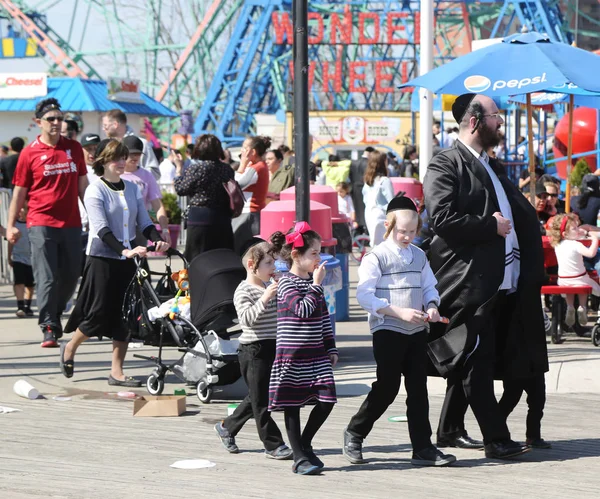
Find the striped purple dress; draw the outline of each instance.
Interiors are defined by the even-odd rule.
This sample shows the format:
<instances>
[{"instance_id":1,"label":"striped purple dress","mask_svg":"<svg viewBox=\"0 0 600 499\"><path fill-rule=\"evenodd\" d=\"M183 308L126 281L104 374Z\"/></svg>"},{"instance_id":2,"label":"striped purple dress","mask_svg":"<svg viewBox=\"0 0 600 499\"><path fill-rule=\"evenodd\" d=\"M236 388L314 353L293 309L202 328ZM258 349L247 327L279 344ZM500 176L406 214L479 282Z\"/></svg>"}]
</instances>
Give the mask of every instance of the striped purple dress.
<instances>
[{"instance_id":1,"label":"striped purple dress","mask_svg":"<svg viewBox=\"0 0 600 499\"><path fill-rule=\"evenodd\" d=\"M301 407L307 404L314 404L318 401L329 403L337 403L334 376L329 354L338 354L322 287L313 283L312 278L304 279L289 273L280 279L278 287L278 315L276 349L276 355L271 374L269 392L269 411L283 410L287 407Z\"/></svg>"}]
</instances>

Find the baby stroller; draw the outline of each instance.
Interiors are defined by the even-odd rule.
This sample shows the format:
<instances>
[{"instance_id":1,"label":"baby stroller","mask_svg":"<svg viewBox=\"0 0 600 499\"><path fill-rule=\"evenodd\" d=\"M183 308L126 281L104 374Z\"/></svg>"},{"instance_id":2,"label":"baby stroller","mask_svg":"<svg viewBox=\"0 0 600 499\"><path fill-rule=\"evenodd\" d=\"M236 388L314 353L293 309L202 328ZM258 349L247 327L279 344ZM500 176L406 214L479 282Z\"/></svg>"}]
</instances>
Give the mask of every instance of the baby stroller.
<instances>
[{"instance_id":1,"label":"baby stroller","mask_svg":"<svg viewBox=\"0 0 600 499\"><path fill-rule=\"evenodd\" d=\"M139 290L139 312L136 336L147 344L158 347L158 356L133 356L150 361L157 365L146 381L147 391L152 395L159 395L163 392L165 375L170 371L187 384L196 386L198 399L205 404L211 401L214 386L230 385L241 377L237 353L238 341L230 338L236 332L228 333L228 329L236 324L237 315L233 303L234 291L247 274L238 255L233 251L225 249L212 250L198 255L188 266L183 255L176 250L170 249L167 257L176 256L182 259L189 272L190 296L189 318L177 312L172 319L167 315L156 318L156 309L176 293L161 293L166 286L160 284L166 274L170 277L170 261L156 288L150 282L150 273L144 269L141 260L136 260L137 272L132 284ZM184 354L176 363L168 364L161 359L164 346L175 346ZM128 293L124 307L128 322L132 322L132 300Z\"/></svg>"}]
</instances>

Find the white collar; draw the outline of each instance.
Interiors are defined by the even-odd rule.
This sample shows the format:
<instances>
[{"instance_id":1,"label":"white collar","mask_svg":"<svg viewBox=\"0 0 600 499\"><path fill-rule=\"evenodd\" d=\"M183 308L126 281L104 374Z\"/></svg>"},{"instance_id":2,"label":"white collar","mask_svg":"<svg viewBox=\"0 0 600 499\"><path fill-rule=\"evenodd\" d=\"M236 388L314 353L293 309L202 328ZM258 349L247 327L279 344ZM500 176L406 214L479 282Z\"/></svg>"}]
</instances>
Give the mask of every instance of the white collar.
<instances>
[{"instance_id":1,"label":"white collar","mask_svg":"<svg viewBox=\"0 0 600 499\"><path fill-rule=\"evenodd\" d=\"M489 157L486 152L482 150L481 154L464 142L461 138L456 139L461 142L476 158L483 162L487 164L489 164Z\"/></svg>"},{"instance_id":2,"label":"white collar","mask_svg":"<svg viewBox=\"0 0 600 499\"><path fill-rule=\"evenodd\" d=\"M389 247L391 249L400 256L406 259L412 260L413 253L410 245L406 248L402 248L395 243L391 237L387 237L389 238L385 239L383 244L387 244Z\"/></svg>"}]
</instances>

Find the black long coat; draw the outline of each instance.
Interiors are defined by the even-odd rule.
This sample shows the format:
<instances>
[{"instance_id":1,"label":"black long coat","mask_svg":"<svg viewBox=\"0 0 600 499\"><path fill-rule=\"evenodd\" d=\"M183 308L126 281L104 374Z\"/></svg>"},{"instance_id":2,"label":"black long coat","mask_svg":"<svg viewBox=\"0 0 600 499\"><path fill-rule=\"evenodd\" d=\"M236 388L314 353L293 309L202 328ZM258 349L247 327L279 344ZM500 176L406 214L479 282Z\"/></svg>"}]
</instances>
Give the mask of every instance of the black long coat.
<instances>
[{"instance_id":1,"label":"black long coat","mask_svg":"<svg viewBox=\"0 0 600 499\"><path fill-rule=\"evenodd\" d=\"M483 166L462 143L457 140L452 148L443 151L434 157L428 167L424 182L424 195L430 226L434 233L429 254L432 269L436 276L441 299L440 314L451 319L449 324L431 324L429 348L429 356L438 373L445 376L461 365L467 353L474 349L478 335L485 335L490 322L504 274L505 240L497 234L497 221L492 215L500 210L493 183ZM520 278L518 284L516 306L502 315L497 331L497 375L506 378L520 378L547 371L548 365L544 325L540 299L540 288L544 280L543 253L537 217L534 209L515 185L511 183L501 165L492 159L489 164L497 174L507 195L512 211L521 254Z\"/></svg>"}]
</instances>

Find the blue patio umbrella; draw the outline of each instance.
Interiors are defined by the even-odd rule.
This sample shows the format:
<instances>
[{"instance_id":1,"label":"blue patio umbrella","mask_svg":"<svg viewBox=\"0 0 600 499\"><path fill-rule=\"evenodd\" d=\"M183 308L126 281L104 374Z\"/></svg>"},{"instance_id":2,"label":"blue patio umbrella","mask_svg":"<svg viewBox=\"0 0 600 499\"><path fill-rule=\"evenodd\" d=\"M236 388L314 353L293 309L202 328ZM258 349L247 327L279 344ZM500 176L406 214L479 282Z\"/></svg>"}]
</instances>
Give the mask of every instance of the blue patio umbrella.
<instances>
[{"instance_id":1,"label":"blue patio umbrella","mask_svg":"<svg viewBox=\"0 0 600 499\"><path fill-rule=\"evenodd\" d=\"M529 167L531 178L534 174L533 138L531 104L531 92L538 92L560 87L563 93L575 93L573 86L592 92L600 92L600 56L560 42L553 42L545 35L533 32L511 35L501 42L470 53L458 58L404 84L399 87L423 87L433 92L458 95L465 93L483 94L492 97L526 94L530 154ZM532 204L534 201L534 193L532 188L531 192Z\"/></svg>"},{"instance_id":2,"label":"blue patio umbrella","mask_svg":"<svg viewBox=\"0 0 600 499\"><path fill-rule=\"evenodd\" d=\"M594 92L600 92L600 57L590 52L559 42L552 42L547 36L533 32L512 35L497 43L457 58L439 67L400 86L401 87L423 87L435 93L459 95L468 92L494 96L504 96L543 91L553 87L571 83L582 89Z\"/></svg>"}]
</instances>

